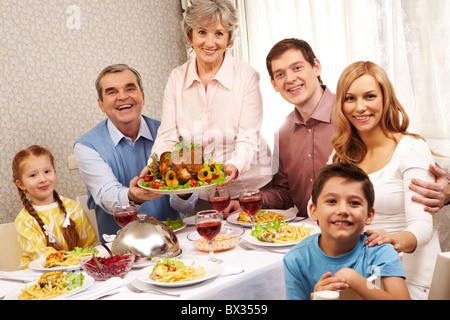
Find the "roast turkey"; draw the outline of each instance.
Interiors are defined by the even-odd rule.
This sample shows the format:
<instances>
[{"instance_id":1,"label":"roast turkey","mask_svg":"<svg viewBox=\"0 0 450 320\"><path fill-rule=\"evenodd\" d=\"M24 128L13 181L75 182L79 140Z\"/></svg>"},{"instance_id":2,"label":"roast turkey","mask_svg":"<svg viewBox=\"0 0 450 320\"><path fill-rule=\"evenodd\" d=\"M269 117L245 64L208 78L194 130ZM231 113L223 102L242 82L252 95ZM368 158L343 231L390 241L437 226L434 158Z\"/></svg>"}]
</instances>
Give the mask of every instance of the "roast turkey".
<instances>
[{"instance_id":1,"label":"roast turkey","mask_svg":"<svg viewBox=\"0 0 450 320\"><path fill-rule=\"evenodd\" d=\"M161 154L159 162L160 166L159 170L164 177L169 170L175 171L176 177L180 184L184 184L191 179L195 179L197 177L197 173L204 167L203 151L203 147L194 147L187 149L175 150L171 152L165 152Z\"/></svg>"}]
</instances>

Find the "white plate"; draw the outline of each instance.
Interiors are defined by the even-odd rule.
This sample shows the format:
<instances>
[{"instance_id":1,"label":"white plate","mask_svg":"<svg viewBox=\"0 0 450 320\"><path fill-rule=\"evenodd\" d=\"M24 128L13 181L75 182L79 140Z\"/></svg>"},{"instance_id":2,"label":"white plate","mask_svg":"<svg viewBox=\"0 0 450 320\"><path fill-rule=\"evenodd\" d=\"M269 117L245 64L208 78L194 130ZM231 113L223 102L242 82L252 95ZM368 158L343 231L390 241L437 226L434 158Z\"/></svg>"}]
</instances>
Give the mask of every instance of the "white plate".
<instances>
[{"instance_id":1,"label":"white plate","mask_svg":"<svg viewBox=\"0 0 450 320\"><path fill-rule=\"evenodd\" d=\"M47 272L56 271L60 271L64 272L71 271L79 270L81 268L79 264L77 265L65 267L58 267L46 268L45 265L45 261L46 257L41 257L43 258L37 259L29 263L29 268L36 271ZM99 252L98 256L102 257L107 256L109 256L109 253L102 247L104 246L99 246L95 247Z\"/></svg>"},{"instance_id":2,"label":"white plate","mask_svg":"<svg viewBox=\"0 0 450 320\"><path fill-rule=\"evenodd\" d=\"M290 221L294 219L296 217L296 213L295 213L291 211L284 210L280 210L262 209L263 210L277 213L278 214L282 214L286 217L284 221ZM238 212L231 215L227 218L227 221L233 224L235 224L247 227L252 227L252 223L243 223L238 221L239 216L240 212Z\"/></svg>"},{"instance_id":3,"label":"white plate","mask_svg":"<svg viewBox=\"0 0 450 320\"><path fill-rule=\"evenodd\" d=\"M156 263L154 262L156 261L147 259L142 259L142 260L138 262L133 264L132 268L135 269L141 269L152 265ZM180 253L174 257L171 258L175 258L179 259L183 254L184 249L180 245Z\"/></svg>"},{"instance_id":4,"label":"white plate","mask_svg":"<svg viewBox=\"0 0 450 320\"><path fill-rule=\"evenodd\" d=\"M46 257L41 257L43 258L37 259L29 263L29 268L36 271L46 272L55 271L60 271L64 272L68 271L72 271L80 269L80 265L69 266L65 267L58 267L46 268L45 265L45 261Z\"/></svg>"},{"instance_id":5,"label":"white plate","mask_svg":"<svg viewBox=\"0 0 450 320\"><path fill-rule=\"evenodd\" d=\"M262 246L271 247L275 247L292 246L307 238L294 242L290 243L274 243L261 241L251 235L251 230L244 235L244 239L248 242L255 245ZM316 225L301 223L297 223L299 224L289 224L292 225L297 225L299 226L303 224L307 227L312 227L313 229L310 234L311 235L315 234L320 232L320 228Z\"/></svg>"},{"instance_id":6,"label":"white plate","mask_svg":"<svg viewBox=\"0 0 450 320\"><path fill-rule=\"evenodd\" d=\"M155 189L147 187L142 186L141 183L144 179L139 179L138 184L138 186L144 189L149 190L155 193L160 194L189 194L206 190L212 187L218 186L217 185L217 183L213 183L208 185L197 187L181 189L169 190L165 190Z\"/></svg>"},{"instance_id":7,"label":"white plate","mask_svg":"<svg viewBox=\"0 0 450 320\"><path fill-rule=\"evenodd\" d=\"M60 295L49 300L53 300L64 299L82 291L88 288L95 282L94 278L86 274L84 274L84 278L83 283L81 286L70 291L70 292L66 294ZM16 287L12 290L6 294L5 299L8 300L18 300L18 296L22 293L22 289L26 286L30 286L37 282L38 281L34 281L23 285L25 286Z\"/></svg>"},{"instance_id":8,"label":"white plate","mask_svg":"<svg viewBox=\"0 0 450 320\"><path fill-rule=\"evenodd\" d=\"M184 223L183 224L180 228L173 230L171 230L175 233L184 229L184 227L185 229L187 225L188 224ZM164 224L166 223L165 221Z\"/></svg>"},{"instance_id":9,"label":"white plate","mask_svg":"<svg viewBox=\"0 0 450 320\"><path fill-rule=\"evenodd\" d=\"M154 266L150 266L139 271L136 276L137 279L142 282L159 286L166 287L180 287L192 285L202 282L215 277L221 273L223 269L222 265L217 263L212 262L203 260L195 261L194 267L198 268L200 266L204 267L205 272L205 276L202 278L194 280L182 282L176 282L168 283L155 281L150 278ZM191 265L195 260L180 260L186 265Z\"/></svg>"}]
</instances>

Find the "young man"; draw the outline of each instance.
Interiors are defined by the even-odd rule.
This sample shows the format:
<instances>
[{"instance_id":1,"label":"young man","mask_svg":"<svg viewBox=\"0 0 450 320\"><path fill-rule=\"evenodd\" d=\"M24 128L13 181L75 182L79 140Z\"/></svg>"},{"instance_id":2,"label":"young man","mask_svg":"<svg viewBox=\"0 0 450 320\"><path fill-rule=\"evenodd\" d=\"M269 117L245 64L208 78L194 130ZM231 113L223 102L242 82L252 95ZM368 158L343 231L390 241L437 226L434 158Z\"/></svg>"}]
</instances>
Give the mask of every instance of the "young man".
<instances>
[{"instance_id":1,"label":"young man","mask_svg":"<svg viewBox=\"0 0 450 320\"><path fill-rule=\"evenodd\" d=\"M278 154L274 154L274 162L278 160L278 171L274 176L271 187L263 192L263 207L287 209L295 205L299 211L299 216L307 216L306 208L310 197L313 182L319 171L326 163L332 150L329 140L334 131L334 127L330 117L335 95L321 82L321 65L308 43L302 40L294 39L285 39L275 45L269 53L266 60L267 66L273 87L285 100L294 105L295 109L287 117L285 122L279 130L279 141Z\"/></svg>"},{"instance_id":2,"label":"young man","mask_svg":"<svg viewBox=\"0 0 450 320\"><path fill-rule=\"evenodd\" d=\"M351 289L364 299L410 299L401 262L397 252L391 244L370 247L363 244L367 236L362 234L364 227L372 222L375 211L373 207L375 197L372 183L366 173L352 164L341 162L323 167L314 183L312 191L312 202L310 206L311 218L318 223L322 233L313 235L304 240L287 253L284 258L286 293L287 299L299 299L306 300L312 297L311 293L319 291ZM371 274L381 278L383 289L368 285L367 279Z\"/></svg>"},{"instance_id":3,"label":"young man","mask_svg":"<svg viewBox=\"0 0 450 320\"><path fill-rule=\"evenodd\" d=\"M295 109L286 117L286 121L279 130L279 146L274 148L278 153L274 154L273 161L274 165L278 165L278 170L274 176L269 188L262 190L263 208L286 209L297 206L299 216L307 217L307 204L311 194L312 184L319 171L327 162L332 150L329 140L334 132L334 128L331 115L335 95L322 83L320 62L307 42L298 39L290 38L278 42L271 50L266 59L267 68L274 88L284 99L294 105ZM412 181L417 185L411 185L412 190L418 192L418 196L413 197L413 201L423 203L429 212L437 212L442 206L450 201L450 190L445 171L437 167L433 167L429 169L436 177L436 183L431 183L418 180ZM231 205L223 212L227 216L234 211L241 210L237 201L232 201Z\"/></svg>"},{"instance_id":4,"label":"young man","mask_svg":"<svg viewBox=\"0 0 450 320\"><path fill-rule=\"evenodd\" d=\"M139 211L147 213L160 220L175 219L179 217L179 213L170 207L169 196L161 196L141 188L137 186L137 181L142 169L146 166L160 122L154 119L142 115L143 106L145 101L141 76L137 71L124 64L108 66L99 75L96 82L99 107L108 117L75 142L74 151L81 177L87 186L88 194L88 206L96 211L99 234L115 234L119 228L112 215L113 205L118 202L132 201L143 204Z\"/></svg>"}]
</instances>

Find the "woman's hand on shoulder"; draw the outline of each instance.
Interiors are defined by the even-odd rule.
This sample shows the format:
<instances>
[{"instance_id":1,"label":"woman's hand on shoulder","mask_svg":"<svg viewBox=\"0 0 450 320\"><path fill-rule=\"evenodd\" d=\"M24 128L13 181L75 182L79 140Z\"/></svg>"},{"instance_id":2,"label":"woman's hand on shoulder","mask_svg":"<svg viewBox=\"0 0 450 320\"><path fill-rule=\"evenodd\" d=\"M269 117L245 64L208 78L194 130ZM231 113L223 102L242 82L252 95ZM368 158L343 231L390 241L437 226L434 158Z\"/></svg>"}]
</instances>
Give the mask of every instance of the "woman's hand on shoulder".
<instances>
[{"instance_id":1,"label":"woman's hand on shoulder","mask_svg":"<svg viewBox=\"0 0 450 320\"><path fill-rule=\"evenodd\" d=\"M385 230L381 230L375 231L371 230L367 230L364 234L368 236L368 237L365 241L365 245L367 245L370 247L376 246L377 245L381 245L385 244L390 243L395 246L396 245L395 240L390 233Z\"/></svg>"},{"instance_id":2,"label":"woman's hand on shoulder","mask_svg":"<svg viewBox=\"0 0 450 320\"><path fill-rule=\"evenodd\" d=\"M415 236L411 232L407 231L403 231L398 233L392 234L384 230L372 231L374 230L368 230L363 233L369 237L365 240L365 244L371 247L378 245L383 245L389 243L393 245L394 249L398 252L404 252L409 253L414 252L417 245L417 240Z\"/></svg>"}]
</instances>

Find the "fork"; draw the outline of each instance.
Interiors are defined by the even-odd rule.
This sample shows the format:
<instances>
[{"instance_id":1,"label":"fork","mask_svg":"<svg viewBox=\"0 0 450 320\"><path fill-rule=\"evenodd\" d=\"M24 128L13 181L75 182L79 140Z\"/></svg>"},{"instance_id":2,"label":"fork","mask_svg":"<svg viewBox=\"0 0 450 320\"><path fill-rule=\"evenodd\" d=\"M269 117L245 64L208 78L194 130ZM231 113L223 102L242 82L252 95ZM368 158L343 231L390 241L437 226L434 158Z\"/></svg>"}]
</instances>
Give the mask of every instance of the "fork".
<instances>
[{"instance_id":1,"label":"fork","mask_svg":"<svg viewBox=\"0 0 450 320\"><path fill-rule=\"evenodd\" d=\"M246 250L250 250L261 251L259 250L267 251L272 253L285 254L286 252L279 251L273 250L263 247L254 248L243 244L241 241L238 245L242 248Z\"/></svg>"},{"instance_id":2,"label":"fork","mask_svg":"<svg viewBox=\"0 0 450 320\"><path fill-rule=\"evenodd\" d=\"M179 294L168 293L166 292L154 289L151 289L143 290L136 287L130 282L126 285L127 288L136 293L155 293L163 295L171 296L175 297L179 297L181 295Z\"/></svg>"}]
</instances>

